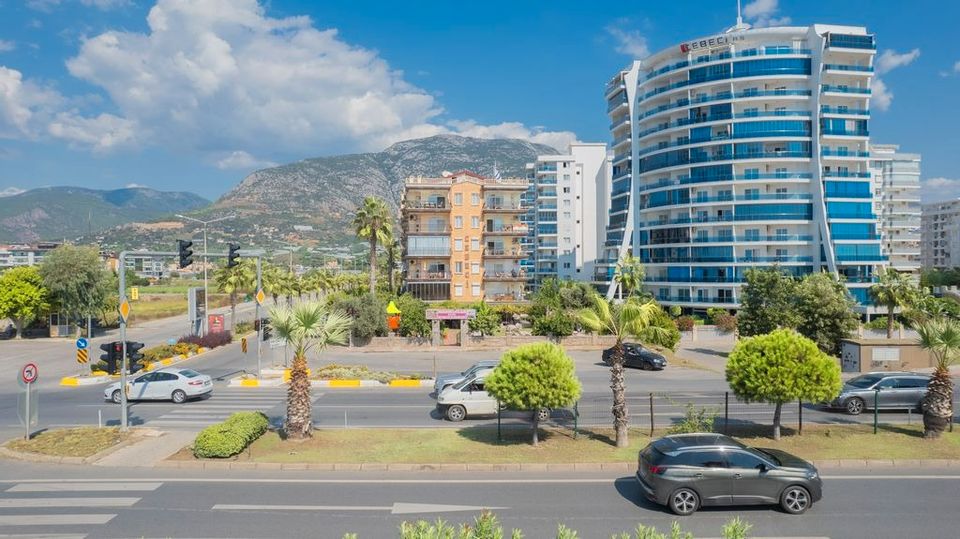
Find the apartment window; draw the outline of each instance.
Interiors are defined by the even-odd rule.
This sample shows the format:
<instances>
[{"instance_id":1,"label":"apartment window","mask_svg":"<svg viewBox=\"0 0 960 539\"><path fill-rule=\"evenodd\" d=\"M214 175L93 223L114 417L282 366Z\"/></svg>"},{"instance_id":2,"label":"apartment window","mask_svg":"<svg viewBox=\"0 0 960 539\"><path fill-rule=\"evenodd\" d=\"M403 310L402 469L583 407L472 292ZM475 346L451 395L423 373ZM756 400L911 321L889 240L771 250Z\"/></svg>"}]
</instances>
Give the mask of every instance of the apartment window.
<instances>
[{"instance_id":1,"label":"apartment window","mask_svg":"<svg viewBox=\"0 0 960 539\"><path fill-rule=\"evenodd\" d=\"M459 261L455 263L455 272L460 275L463 271L463 263Z\"/></svg>"},{"instance_id":2,"label":"apartment window","mask_svg":"<svg viewBox=\"0 0 960 539\"><path fill-rule=\"evenodd\" d=\"M572 191L570 191L570 187L563 187L563 191L562 192L566 194L568 194Z\"/></svg>"},{"instance_id":3,"label":"apartment window","mask_svg":"<svg viewBox=\"0 0 960 539\"><path fill-rule=\"evenodd\" d=\"M744 198L748 200L754 200L759 199L759 195L760 193L758 188L754 188L744 190Z\"/></svg>"},{"instance_id":4,"label":"apartment window","mask_svg":"<svg viewBox=\"0 0 960 539\"><path fill-rule=\"evenodd\" d=\"M478 263L472 263L471 266L471 270L472 274L477 275L481 274L480 273L480 264Z\"/></svg>"},{"instance_id":5,"label":"apartment window","mask_svg":"<svg viewBox=\"0 0 960 539\"><path fill-rule=\"evenodd\" d=\"M563 212L563 217L566 219L571 219L572 217L572 213L568 211L564 211L566 212Z\"/></svg>"},{"instance_id":6,"label":"apartment window","mask_svg":"<svg viewBox=\"0 0 960 539\"><path fill-rule=\"evenodd\" d=\"M753 117L758 116L758 108L754 107L752 108L745 108L742 115L746 117Z\"/></svg>"},{"instance_id":7,"label":"apartment window","mask_svg":"<svg viewBox=\"0 0 960 539\"><path fill-rule=\"evenodd\" d=\"M706 230L698 230L697 232L697 236L696 236L698 241L705 242L707 241L709 236L709 232Z\"/></svg>"},{"instance_id":8,"label":"apartment window","mask_svg":"<svg viewBox=\"0 0 960 539\"><path fill-rule=\"evenodd\" d=\"M748 168L750 169L745 169L744 174L745 179L755 179L759 178L760 173L758 168Z\"/></svg>"},{"instance_id":9,"label":"apartment window","mask_svg":"<svg viewBox=\"0 0 960 539\"><path fill-rule=\"evenodd\" d=\"M480 218L474 215L471 219L471 224L472 228L477 229L480 227Z\"/></svg>"},{"instance_id":10,"label":"apartment window","mask_svg":"<svg viewBox=\"0 0 960 539\"><path fill-rule=\"evenodd\" d=\"M566 269L570 269L571 267L571 263L569 262L564 262L563 266L565 270Z\"/></svg>"},{"instance_id":11,"label":"apartment window","mask_svg":"<svg viewBox=\"0 0 960 539\"><path fill-rule=\"evenodd\" d=\"M569 174L564 174L563 176L563 180L566 181L570 181L571 177ZM566 167L566 164L565 165Z\"/></svg>"},{"instance_id":12,"label":"apartment window","mask_svg":"<svg viewBox=\"0 0 960 539\"><path fill-rule=\"evenodd\" d=\"M566 244L570 244L571 242L571 238L569 237L564 237L563 239L563 243Z\"/></svg>"},{"instance_id":13,"label":"apartment window","mask_svg":"<svg viewBox=\"0 0 960 539\"><path fill-rule=\"evenodd\" d=\"M454 247L456 251L462 251L463 249L463 240L458 238L454 240Z\"/></svg>"},{"instance_id":14,"label":"apartment window","mask_svg":"<svg viewBox=\"0 0 960 539\"><path fill-rule=\"evenodd\" d=\"M454 196L454 204L457 205L462 205L463 203L463 194L461 193L455 193Z\"/></svg>"},{"instance_id":15,"label":"apartment window","mask_svg":"<svg viewBox=\"0 0 960 539\"><path fill-rule=\"evenodd\" d=\"M476 297L481 295L481 288L479 284L473 284L471 288L472 296Z\"/></svg>"},{"instance_id":16,"label":"apartment window","mask_svg":"<svg viewBox=\"0 0 960 539\"><path fill-rule=\"evenodd\" d=\"M475 251L479 251L480 250L480 246L479 239L474 237L471 241L471 250Z\"/></svg>"},{"instance_id":17,"label":"apartment window","mask_svg":"<svg viewBox=\"0 0 960 539\"><path fill-rule=\"evenodd\" d=\"M785 168L776 168L775 171L776 177L781 178L786 178L788 173L787 169Z\"/></svg>"},{"instance_id":18,"label":"apartment window","mask_svg":"<svg viewBox=\"0 0 960 539\"><path fill-rule=\"evenodd\" d=\"M788 190L789 189L784 187L782 188L776 188L776 197L779 198L787 198Z\"/></svg>"},{"instance_id":19,"label":"apartment window","mask_svg":"<svg viewBox=\"0 0 960 539\"><path fill-rule=\"evenodd\" d=\"M776 230L776 236L780 239L782 240L787 238L788 234L788 229L784 228L779 228L777 229Z\"/></svg>"},{"instance_id":20,"label":"apartment window","mask_svg":"<svg viewBox=\"0 0 960 539\"><path fill-rule=\"evenodd\" d=\"M463 295L463 286L461 285L455 285L454 290L454 295L457 297L462 297Z\"/></svg>"},{"instance_id":21,"label":"apartment window","mask_svg":"<svg viewBox=\"0 0 960 539\"><path fill-rule=\"evenodd\" d=\"M776 249L776 257L779 259L785 259L788 255L788 250L786 249Z\"/></svg>"},{"instance_id":22,"label":"apartment window","mask_svg":"<svg viewBox=\"0 0 960 539\"><path fill-rule=\"evenodd\" d=\"M563 202L563 207L566 208L570 208L571 206L571 201L568 199L564 199Z\"/></svg>"},{"instance_id":23,"label":"apartment window","mask_svg":"<svg viewBox=\"0 0 960 539\"><path fill-rule=\"evenodd\" d=\"M456 216L454 222L454 227L458 229L462 228L463 226L463 218L460 216Z\"/></svg>"},{"instance_id":24,"label":"apartment window","mask_svg":"<svg viewBox=\"0 0 960 539\"><path fill-rule=\"evenodd\" d=\"M471 196L471 205L476 206L480 205L480 197L479 193L472 193Z\"/></svg>"}]
</instances>

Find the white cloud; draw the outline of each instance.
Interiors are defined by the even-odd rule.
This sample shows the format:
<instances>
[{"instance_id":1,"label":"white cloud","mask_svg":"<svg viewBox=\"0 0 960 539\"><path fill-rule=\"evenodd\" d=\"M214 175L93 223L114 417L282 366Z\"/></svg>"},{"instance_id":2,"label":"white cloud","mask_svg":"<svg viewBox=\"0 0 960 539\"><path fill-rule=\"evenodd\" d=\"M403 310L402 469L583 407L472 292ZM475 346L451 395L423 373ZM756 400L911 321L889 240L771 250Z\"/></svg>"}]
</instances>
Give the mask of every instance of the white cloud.
<instances>
[{"instance_id":1,"label":"white cloud","mask_svg":"<svg viewBox=\"0 0 960 539\"><path fill-rule=\"evenodd\" d=\"M203 152L217 165L260 161L253 158L232 157L235 152L262 155L316 152L318 148L341 151L378 150L398 140L455 131L439 118L444 110L432 94L405 81L402 73L391 68L376 52L344 42L335 29L318 29L308 17L270 18L257 0L159 0L147 15L148 32L109 31L85 40L78 54L66 63L71 74L105 90L119 114L83 119L60 119L55 135L104 151L124 143L135 142ZM483 129L468 121L470 131L497 136L508 131L527 135L532 140L576 138L570 132L550 133L508 122Z\"/></svg>"},{"instance_id":2,"label":"white cloud","mask_svg":"<svg viewBox=\"0 0 960 539\"><path fill-rule=\"evenodd\" d=\"M885 111L889 109L895 94L888 88L885 82L881 79L880 75L888 73L893 70L910 64L919 57L921 52L919 48L917 48L905 53L899 53L890 49L885 50L875 58L875 69L876 73L871 82L872 97L871 98L871 107L881 111Z\"/></svg>"},{"instance_id":3,"label":"white cloud","mask_svg":"<svg viewBox=\"0 0 960 539\"><path fill-rule=\"evenodd\" d=\"M90 7L95 7L101 10L107 10L116 8L125 7L132 5L131 0L80 0L81 4Z\"/></svg>"},{"instance_id":4,"label":"white cloud","mask_svg":"<svg viewBox=\"0 0 960 539\"><path fill-rule=\"evenodd\" d=\"M11 186L4 189L0 190L0 197L7 197L16 195L24 192L27 190L16 187Z\"/></svg>"},{"instance_id":5,"label":"white cloud","mask_svg":"<svg viewBox=\"0 0 960 539\"><path fill-rule=\"evenodd\" d=\"M743 7L743 16L747 20L755 27L761 27L782 26L790 24L791 20L788 16L776 17L779 10L778 0L754 0Z\"/></svg>"},{"instance_id":6,"label":"white cloud","mask_svg":"<svg viewBox=\"0 0 960 539\"><path fill-rule=\"evenodd\" d=\"M84 117L73 111L59 112L48 126L48 132L54 137L68 141L73 147L89 147L94 153L105 153L120 147L133 145L136 141L137 127L135 123L127 119L110 114L104 113L94 117Z\"/></svg>"},{"instance_id":7,"label":"white cloud","mask_svg":"<svg viewBox=\"0 0 960 539\"><path fill-rule=\"evenodd\" d=\"M937 177L924 180L922 180L921 198L923 203L935 202L955 199L960 198L960 178L953 178Z\"/></svg>"},{"instance_id":8,"label":"white cloud","mask_svg":"<svg viewBox=\"0 0 960 539\"><path fill-rule=\"evenodd\" d=\"M960 61L958 61L954 64L953 69L954 73L960 73Z\"/></svg>"},{"instance_id":9,"label":"white cloud","mask_svg":"<svg viewBox=\"0 0 960 539\"><path fill-rule=\"evenodd\" d=\"M0 138L18 139L22 138L33 139L40 134L45 119L49 117L51 110L61 105L62 99L60 95L55 92L29 81L24 80L21 72L0 65Z\"/></svg>"},{"instance_id":10,"label":"white cloud","mask_svg":"<svg viewBox=\"0 0 960 539\"><path fill-rule=\"evenodd\" d=\"M245 169L264 168L277 166L277 163L267 160L260 160L245 151L239 150L231 152L216 163L217 168L224 169Z\"/></svg>"},{"instance_id":11,"label":"white cloud","mask_svg":"<svg viewBox=\"0 0 960 539\"><path fill-rule=\"evenodd\" d=\"M619 19L615 23L605 27L605 31L616 40L617 44L615 48L616 52L627 55L635 59L641 59L649 56L650 52L647 40L638 30L623 28L630 25L630 19Z\"/></svg>"},{"instance_id":12,"label":"white cloud","mask_svg":"<svg viewBox=\"0 0 960 539\"><path fill-rule=\"evenodd\" d=\"M13 41L0 39L0 52L9 52L15 50L17 44Z\"/></svg>"},{"instance_id":13,"label":"white cloud","mask_svg":"<svg viewBox=\"0 0 960 539\"><path fill-rule=\"evenodd\" d=\"M28 0L25 5L29 8L37 11L48 12L52 11L52 9L60 4L60 0Z\"/></svg>"},{"instance_id":14,"label":"white cloud","mask_svg":"<svg viewBox=\"0 0 960 539\"><path fill-rule=\"evenodd\" d=\"M150 188L146 185L135 183L129 183L125 185L125 188L129 189L138 188Z\"/></svg>"},{"instance_id":15,"label":"white cloud","mask_svg":"<svg viewBox=\"0 0 960 539\"><path fill-rule=\"evenodd\" d=\"M916 48L908 52L902 54L890 49L883 51L877 58L875 63L876 67L877 74L883 74L899 67L905 66L910 64L920 56L920 49Z\"/></svg>"}]
</instances>

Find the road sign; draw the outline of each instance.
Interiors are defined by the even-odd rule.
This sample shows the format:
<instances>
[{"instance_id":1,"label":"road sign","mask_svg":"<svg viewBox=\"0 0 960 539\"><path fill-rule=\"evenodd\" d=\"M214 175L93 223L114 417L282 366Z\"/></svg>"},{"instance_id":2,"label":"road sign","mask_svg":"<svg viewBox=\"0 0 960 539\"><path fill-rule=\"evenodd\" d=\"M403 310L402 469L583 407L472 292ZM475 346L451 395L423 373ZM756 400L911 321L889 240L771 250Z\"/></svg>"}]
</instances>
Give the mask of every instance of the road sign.
<instances>
[{"instance_id":1,"label":"road sign","mask_svg":"<svg viewBox=\"0 0 960 539\"><path fill-rule=\"evenodd\" d=\"M88 362L88 351L85 349L77 349L77 363L84 364Z\"/></svg>"},{"instance_id":2,"label":"road sign","mask_svg":"<svg viewBox=\"0 0 960 539\"><path fill-rule=\"evenodd\" d=\"M30 384L35 382L38 376L38 369L36 365L32 363L27 363L21 370L21 378L25 384Z\"/></svg>"},{"instance_id":3,"label":"road sign","mask_svg":"<svg viewBox=\"0 0 960 539\"><path fill-rule=\"evenodd\" d=\"M265 295L262 289L259 289L256 294L255 298L258 304L262 306L265 300Z\"/></svg>"},{"instance_id":4,"label":"road sign","mask_svg":"<svg viewBox=\"0 0 960 539\"><path fill-rule=\"evenodd\" d=\"M271 349L275 349L282 348L287 345L286 344L286 340L282 339L271 339L269 342L269 348Z\"/></svg>"},{"instance_id":5,"label":"road sign","mask_svg":"<svg viewBox=\"0 0 960 539\"><path fill-rule=\"evenodd\" d=\"M139 300L139 288L137 287L131 287L130 294L130 299L133 300Z\"/></svg>"},{"instance_id":6,"label":"road sign","mask_svg":"<svg viewBox=\"0 0 960 539\"><path fill-rule=\"evenodd\" d=\"M130 312L130 305L128 301L124 297L124 301L120 304L118 309L120 317L125 324L127 320Z\"/></svg>"},{"instance_id":7,"label":"road sign","mask_svg":"<svg viewBox=\"0 0 960 539\"><path fill-rule=\"evenodd\" d=\"M242 353L246 354L248 350L247 340L245 336L244 338L241 339L241 341Z\"/></svg>"},{"instance_id":8,"label":"road sign","mask_svg":"<svg viewBox=\"0 0 960 539\"><path fill-rule=\"evenodd\" d=\"M76 347L79 349L86 349L88 346L88 341L84 338L78 338L76 342Z\"/></svg>"},{"instance_id":9,"label":"road sign","mask_svg":"<svg viewBox=\"0 0 960 539\"><path fill-rule=\"evenodd\" d=\"M208 320L207 326L208 328L208 333L220 333L224 331L225 327L225 319L224 315L220 314L211 314L207 316Z\"/></svg>"}]
</instances>

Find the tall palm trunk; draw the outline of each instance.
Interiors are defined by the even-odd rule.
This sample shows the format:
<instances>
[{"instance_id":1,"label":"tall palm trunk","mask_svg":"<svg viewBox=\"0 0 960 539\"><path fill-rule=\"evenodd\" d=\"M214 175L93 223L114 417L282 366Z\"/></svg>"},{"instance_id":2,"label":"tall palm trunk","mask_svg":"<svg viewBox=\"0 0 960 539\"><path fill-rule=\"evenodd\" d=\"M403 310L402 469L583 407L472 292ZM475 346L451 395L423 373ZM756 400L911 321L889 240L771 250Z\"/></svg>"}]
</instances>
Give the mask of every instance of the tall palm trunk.
<instances>
[{"instance_id":1,"label":"tall palm trunk","mask_svg":"<svg viewBox=\"0 0 960 539\"><path fill-rule=\"evenodd\" d=\"M887 332L887 339L893 339L894 322L894 312L895 306L892 304L888 304L888 309Z\"/></svg>"},{"instance_id":2,"label":"tall palm trunk","mask_svg":"<svg viewBox=\"0 0 960 539\"><path fill-rule=\"evenodd\" d=\"M301 354L296 354L293 360L288 390L287 409L287 417L285 431L290 439L304 439L312 436L312 417L310 387L310 383L307 371L307 361L305 356Z\"/></svg>"},{"instance_id":3,"label":"tall palm trunk","mask_svg":"<svg viewBox=\"0 0 960 539\"><path fill-rule=\"evenodd\" d=\"M938 438L947 428L953 417L952 403L953 397L953 384L949 370L946 366L941 364L935 370L928 386L927 392L921 402L923 411L924 433L924 438Z\"/></svg>"},{"instance_id":4,"label":"tall palm trunk","mask_svg":"<svg viewBox=\"0 0 960 539\"><path fill-rule=\"evenodd\" d=\"M616 435L616 447L625 447L629 445L628 436L628 412L625 397L624 366L624 348L622 343L618 342L615 346L611 359L611 387L613 394L613 400L612 413L614 417L614 427Z\"/></svg>"},{"instance_id":5,"label":"tall palm trunk","mask_svg":"<svg viewBox=\"0 0 960 539\"><path fill-rule=\"evenodd\" d=\"M377 256L376 250L377 240L375 233L372 233L369 241L370 245L370 253L369 257L370 263L370 273L369 277L370 293L376 293L376 286Z\"/></svg>"}]
</instances>

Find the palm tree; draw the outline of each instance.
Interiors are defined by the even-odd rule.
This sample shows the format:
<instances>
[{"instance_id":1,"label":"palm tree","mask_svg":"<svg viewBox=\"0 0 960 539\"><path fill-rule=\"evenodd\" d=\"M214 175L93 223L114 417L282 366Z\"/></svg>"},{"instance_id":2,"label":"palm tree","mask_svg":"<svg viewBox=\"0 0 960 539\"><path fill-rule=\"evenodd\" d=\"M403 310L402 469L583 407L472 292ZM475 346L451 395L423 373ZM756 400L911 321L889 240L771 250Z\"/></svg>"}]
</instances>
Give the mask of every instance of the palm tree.
<instances>
[{"instance_id":1,"label":"palm tree","mask_svg":"<svg viewBox=\"0 0 960 539\"><path fill-rule=\"evenodd\" d=\"M371 292L376 291L377 255L377 244L386 245L392 241L392 217L386 203L381 199L371 196L367 196L358 209L353 222L358 237L368 239L370 247L369 260L370 268L369 283Z\"/></svg>"},{"instance_id":2,"label":"palm tree","mask_svg":"<svg viewBox=\"0 0 960 539\"><path fill-rule=\"evenodd\" d=\"M235 321L237 298L240 293L252 291L256 285L256 270L253 261L249 260L241 260L238 264L231 268L225 267L221 267L216 270L214 274L214 279L219 292L229 294L231 310L231 328L235 328Z\"/></svg>"},{"instance_id":3,"label":"palm tree","mask_svg":"<svg viewBox=\"0 0 960 539\"><path fill-rule=\"evenodd\" d=\"M622 301L625 289L628 297L633 295L639 291L644 277L644 269L639 258L631 255L627 253L618 263L616 267L614 280L619 284L619 296Z\"/></svg>"},{"instance_id":4,"label":"palm tree","mask_svg":"<svg viewBox=\"0 0 960 539\"><path fill-rule=\"evenodd\" d=\"M916 294L916 287L907 276L891 268L887 268L885 272L881 274L878 282L870 288L870 294L876 303L887 307L887 338L892 340L894 325L894 312L896 308L906 306Z\"/></svg>"},{"instance_id":5,"label":"palm tree","mask_svg":"<svg viewBox=\"0 0 960 539\"><path fill-rule=\"evenodd\" d=\"M960 349L960 322L947 318L937 318L917 325L920 346L930 352L936 361L936 367L922 402L925 438L938 438L953 419L953 384L949 369L950 365L956 362Z\"/></svg>"},{"instance_id":6,"label":"palm tree","mask_svg":"<svg viewBox=\"0 0 960 539\"><path fill-rule=\"evenodd\" d=\"M320 302L304 302L292 307L288 306L276 306L270 309L270 325L276 336L287 341L292 348L294 353L287 396L287 413L284 427L287 438L300 439L311 437L313 428L309 377L307 371L307 354L313 347L320 351L331 345L341 345L346 343L349 330L352 322L347 314L338 310L332 311Z\"/></svg>"},{"instance_id":7,"label":"palm tree","mask_svg":"<svg viewBox=\"0 0 960 539\"><path fill-rule=\"evenodd\" d=\"M610 359L611 375L611 388L613 392L613 413L617 447L626 447L628 443L628 413L625 399L624 366L625 353L623 343L627 337L639 338L644 331L657 335L665 330L650 325L660 308L656 301L641 302L637 297L629 297L623 304L613 305L598 295L593 298L594 304L592 308L580 310L578 317L582 325L592 331L610 334L616 339Z\"/></svg>"},{"instance_id":8,"label":"palm tree","mask_svg":"<svg viewBox=\"0 0 960 539\"><path fill-rule=\"evenodd\" d=\"M387 259L387 266L389 289L390 294L394 294L396 292L395 279L396 274L395 269L396 263L400 256L400 252L401 248L400 244L396 239L392 239L389 243L385 244L385 247Z\"/></svg>"},{"instance_id":9,"label":"palm tree","mask_svg":"<svg viewBox=\"0 0 960 539\"><path fill-rule=\"evenodd\" d=\"M282 271L277 266L270 264L264 264L261 271L261 284L264 292L272 297L274 305L277 305L279 296L281 295L283 285L282 280Z\"/></svg>"}]
</instances>

